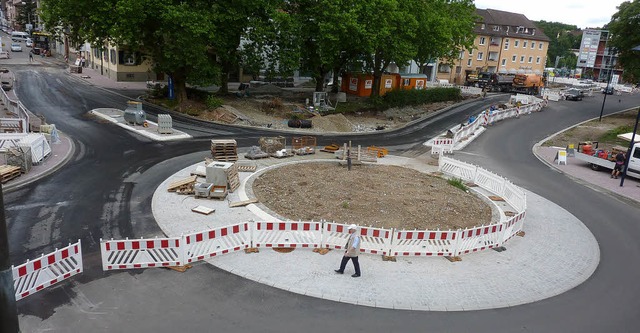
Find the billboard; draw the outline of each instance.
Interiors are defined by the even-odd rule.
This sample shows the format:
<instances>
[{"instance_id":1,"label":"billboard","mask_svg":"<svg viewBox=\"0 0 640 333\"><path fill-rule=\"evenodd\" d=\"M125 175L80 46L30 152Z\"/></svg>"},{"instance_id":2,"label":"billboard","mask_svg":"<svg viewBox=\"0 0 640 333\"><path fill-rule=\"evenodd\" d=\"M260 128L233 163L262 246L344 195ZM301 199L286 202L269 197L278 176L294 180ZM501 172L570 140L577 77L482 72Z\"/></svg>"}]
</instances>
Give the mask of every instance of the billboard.
<instances>
[{"instance_id":1,"label":"billboard","mask_svg":"<svg viewBox=\"0 0 640 333\"><path fill-rule=\"evenodd\" d=\"M601 34L601 30L584 30L580 47L580 51L578 56L578 60L577 67L582 67L593 68L595 64L596 57Z\"/></svg>"}]
</instances>

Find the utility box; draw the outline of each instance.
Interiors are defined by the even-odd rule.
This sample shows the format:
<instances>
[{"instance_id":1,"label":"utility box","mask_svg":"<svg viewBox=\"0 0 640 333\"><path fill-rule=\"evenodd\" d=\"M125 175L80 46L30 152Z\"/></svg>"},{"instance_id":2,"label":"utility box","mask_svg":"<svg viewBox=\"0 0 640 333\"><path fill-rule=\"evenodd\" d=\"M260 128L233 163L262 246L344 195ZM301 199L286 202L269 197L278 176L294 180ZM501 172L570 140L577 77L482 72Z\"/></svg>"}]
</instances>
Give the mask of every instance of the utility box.
<instances>
[{"instance_id":1,"label":"utility box","mask_svg":"<svg viewBox=\"0 0 640 333\"><path fill-rule=\"evenodd\" d=\"M215 186L227 186L229 181L227 175L229 170L233 167L234 163L223 162L219 162L215 161L206 166L206 182L214 185Z\"/></svg>"},{"instance_id":2,"label":"utility box","mask_svg":"<svg viewBox=\"0 0 640 333\"><path fill-rule=\"evenodd\" d=\"M158 117L158 129L157 129L159 134L171 134L173 133L172 124L172 119L170 115L168 114L159 114Z\"/></svg>"}]
</instances>

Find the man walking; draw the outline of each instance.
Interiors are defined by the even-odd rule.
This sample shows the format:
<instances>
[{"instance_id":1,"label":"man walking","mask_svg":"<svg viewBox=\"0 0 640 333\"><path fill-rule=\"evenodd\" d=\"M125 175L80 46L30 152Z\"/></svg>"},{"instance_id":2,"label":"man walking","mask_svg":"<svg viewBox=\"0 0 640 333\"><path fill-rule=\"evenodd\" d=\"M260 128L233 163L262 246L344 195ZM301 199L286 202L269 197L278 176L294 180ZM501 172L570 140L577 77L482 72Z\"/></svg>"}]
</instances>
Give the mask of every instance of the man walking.
<instances>
[{"instance_id":1,"label":"man walking","mask_svg":"<svg viewBox=\"0 0 640 333\"><path fill-rule=\"evenodd\" d=\"M358 254L360 250L360 238L356 231L357 231L357 227L355 224L351 224L348 228L349 236L347 244L345 249L345 253L342 259L340 267L338 270L335 270L336 273L343 274L347 264L350 259L352 260L355 270L355 274L352 275L352 277L360 277L361 273L359 264L358 259Z\"/></svg>"}]
</instances>

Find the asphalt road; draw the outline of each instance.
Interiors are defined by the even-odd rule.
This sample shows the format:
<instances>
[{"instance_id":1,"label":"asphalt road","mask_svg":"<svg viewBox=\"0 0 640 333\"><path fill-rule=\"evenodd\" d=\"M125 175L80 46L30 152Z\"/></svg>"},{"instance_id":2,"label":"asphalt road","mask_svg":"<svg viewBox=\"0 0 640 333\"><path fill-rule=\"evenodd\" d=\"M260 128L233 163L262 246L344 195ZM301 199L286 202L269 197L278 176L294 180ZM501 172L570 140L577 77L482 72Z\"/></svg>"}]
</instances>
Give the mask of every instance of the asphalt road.
<instances>
[{"instance_id":1,"label":"asphalt road","mask_svg":"<svg viewBox=\"0 0 640 333\"><path fill-rule=\"evenodd\" d=\"M103 272L100 265L99 238L150 237L161 234L150 212L151 195L158 184L176 170L200 160L207 152L210 137L233 137L243 146L256 145L258 137L277 135L275 131L219 126L174 118L175 127L196 136L192 141L160 143L147 140L87 116L86 111L100 107L122 108L134 92L117 95L78 82L54 68L13 67L18 78L17 93L28 109L46 116L47 120L72 137L78 148L71 162L55 174L5 196L12 260L18 263L79 239L83 241L85 273L55 288L41 292L18 303L22 330L29 331L81 332L214 331L243 332L250 331L271 332L344 330L370 332L393 331L466 332L631 332L640 322L639 292L637 282L640 272L629 258L637 257L639 249L635 239L640 233L637 223L640 209L577 183L555 172L537 160L531 152L532 145L549 134L599 114L601 103L600 96L573 103L553 103L545 111L528 116L524 119L503 121L484 133L463 152L457 152L454 157L474 162L504 175L516 183L557 203L581 219L592 231L601 245L602 261L594 275L579 287L551 299L511 308L468 312L425 312L397 311L355 306L297 295L249 281L202 263L183 274L161 269L133 271ZM489 100L473 102L394 133L359 134L336 137L319 137L320 144L351 139L355 144L386 145L394 152L409 155L422 149L418 144L478 112ZM626 96L620 103L608 103L606 113L639 104L640 96Z\"/></svg>"}]
</instances>

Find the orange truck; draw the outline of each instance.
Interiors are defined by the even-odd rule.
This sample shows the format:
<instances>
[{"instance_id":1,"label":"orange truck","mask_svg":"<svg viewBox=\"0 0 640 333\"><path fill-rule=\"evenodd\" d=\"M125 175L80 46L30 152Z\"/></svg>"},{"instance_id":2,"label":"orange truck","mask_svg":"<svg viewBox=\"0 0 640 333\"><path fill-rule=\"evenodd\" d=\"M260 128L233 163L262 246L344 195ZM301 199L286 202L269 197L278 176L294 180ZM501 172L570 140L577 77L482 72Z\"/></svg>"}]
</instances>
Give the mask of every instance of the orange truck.
<instances>
[{"instance_id":1,"label":"orange truck","mask_svg":"<svg viewBox=\"0 0 640 333\"><path fill-rule=\"evenodd\" d=\"M537 74L516 74L514 78L512 87L514 92L523 93L531 95L537 95L540 93L540 89L544 87L544 80L542 76Z\"/></svg>"}]
</instances>

